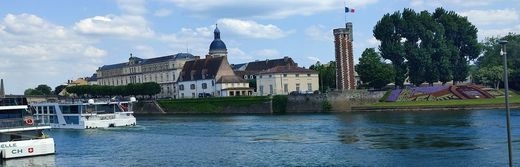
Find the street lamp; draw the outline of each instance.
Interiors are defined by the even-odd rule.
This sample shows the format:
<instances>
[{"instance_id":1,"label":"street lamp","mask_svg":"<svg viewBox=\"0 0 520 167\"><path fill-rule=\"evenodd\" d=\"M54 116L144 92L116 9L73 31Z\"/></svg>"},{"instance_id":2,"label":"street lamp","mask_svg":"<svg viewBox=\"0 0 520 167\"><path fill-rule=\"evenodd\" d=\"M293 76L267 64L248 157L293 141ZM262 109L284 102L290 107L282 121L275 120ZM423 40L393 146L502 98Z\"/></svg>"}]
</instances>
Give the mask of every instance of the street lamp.
<instances>
[{"instance_id":1,"label":"street lamp","mask_svg":"<svg viewBox=\"0 0 520 167\"><path fill-rule=\"evenodd\" d=\"M508 86L508 75L507 58L506 45L508 41L503 39L498 41L502 48L500 53L503 55L503 61L504 75L504 79L505 99L506 112L507 128L508 147L509 165L511 167L513 166L512 155L512 147L511 134L510 115L509 103Z\"/></svg>"}]
</instances>

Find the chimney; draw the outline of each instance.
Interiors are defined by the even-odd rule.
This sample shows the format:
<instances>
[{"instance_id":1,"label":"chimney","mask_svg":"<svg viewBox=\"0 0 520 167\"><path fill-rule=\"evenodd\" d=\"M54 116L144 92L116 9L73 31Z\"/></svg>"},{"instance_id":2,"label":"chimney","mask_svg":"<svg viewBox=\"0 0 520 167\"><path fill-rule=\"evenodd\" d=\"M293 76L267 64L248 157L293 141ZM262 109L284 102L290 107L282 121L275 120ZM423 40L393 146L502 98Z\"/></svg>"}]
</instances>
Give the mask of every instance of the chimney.
<instances>
[{"instance_id":1,"label":"chimney","mask_svg":"<svg viewBox=\"0 0 520 167\"><path fill-rule=\"evenodd\" d=\"M205 58L208 59L213 58L213 56L208 54L208 56L207 54Z\"/></svg>"}]
</instances>

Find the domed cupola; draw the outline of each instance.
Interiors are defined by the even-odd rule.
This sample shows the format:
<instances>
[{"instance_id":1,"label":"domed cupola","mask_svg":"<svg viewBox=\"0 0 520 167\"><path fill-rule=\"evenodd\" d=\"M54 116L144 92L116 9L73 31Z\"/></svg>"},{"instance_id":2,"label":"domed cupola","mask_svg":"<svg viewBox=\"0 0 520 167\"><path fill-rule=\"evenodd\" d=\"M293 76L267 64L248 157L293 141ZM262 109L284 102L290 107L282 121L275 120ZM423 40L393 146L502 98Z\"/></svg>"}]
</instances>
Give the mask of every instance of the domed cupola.
<instances>
[{"instance_id":1,"label":"domed cupola","mask_svg":"<svg viewBox=\"0 0 520 167\"><path fill-rule=\"evenodd\" d=\"M211 43L209 49L209 55L222 56L226 56L227 54L227 49L225 44L220 38L220 32L217 26L216 27L214 31L214 39Z\"/></svg>"}]
</instances>

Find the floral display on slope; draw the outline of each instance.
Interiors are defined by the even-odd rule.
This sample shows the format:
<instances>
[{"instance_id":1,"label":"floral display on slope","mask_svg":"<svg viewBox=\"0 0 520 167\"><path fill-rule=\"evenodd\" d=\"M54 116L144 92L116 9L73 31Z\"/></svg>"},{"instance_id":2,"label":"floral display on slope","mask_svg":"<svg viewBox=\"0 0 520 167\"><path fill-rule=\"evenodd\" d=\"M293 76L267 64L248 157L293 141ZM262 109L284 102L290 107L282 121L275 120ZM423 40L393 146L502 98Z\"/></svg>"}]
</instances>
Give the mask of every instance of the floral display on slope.
<instances>
[{"instance_id":1,"label":"floral display on slope","mask_svg":"<svg viewBox=\"0 0 520 167\"><path fill-rule=\"evenodd\" d=\"M490 94L487 90L475 85L454 85L450 86L438 86L416 87L411 87L403 89L396 89L392 90L386 100L387 102L404 101L437 101L442 100L465 99L488 98L493 98L497 94L494 92Z\"/></svg>"}]
</instances>

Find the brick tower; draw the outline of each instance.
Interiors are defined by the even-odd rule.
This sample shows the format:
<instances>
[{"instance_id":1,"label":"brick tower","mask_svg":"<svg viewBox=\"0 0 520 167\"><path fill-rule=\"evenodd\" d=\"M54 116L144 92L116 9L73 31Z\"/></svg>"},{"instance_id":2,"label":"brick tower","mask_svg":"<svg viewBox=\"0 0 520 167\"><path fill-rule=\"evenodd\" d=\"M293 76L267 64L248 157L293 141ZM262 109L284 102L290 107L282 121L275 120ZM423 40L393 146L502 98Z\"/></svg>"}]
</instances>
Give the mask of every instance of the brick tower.
<instances>
[{"instance_id":1,"label":"brick tower","mask_svg":"<svg viewBox=\"0 0 520 167\"><path fill-rule=\"evenodd\" d=\"M351 90L355 89L354 63L353 58L353 53L352 44L353 38L352 23L347 21L345 28L338 28L333 30L334 38L335 49L336 67L336 85L338 91Z\"/></svg>"}]
</instances>

